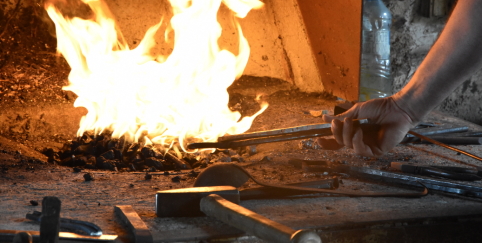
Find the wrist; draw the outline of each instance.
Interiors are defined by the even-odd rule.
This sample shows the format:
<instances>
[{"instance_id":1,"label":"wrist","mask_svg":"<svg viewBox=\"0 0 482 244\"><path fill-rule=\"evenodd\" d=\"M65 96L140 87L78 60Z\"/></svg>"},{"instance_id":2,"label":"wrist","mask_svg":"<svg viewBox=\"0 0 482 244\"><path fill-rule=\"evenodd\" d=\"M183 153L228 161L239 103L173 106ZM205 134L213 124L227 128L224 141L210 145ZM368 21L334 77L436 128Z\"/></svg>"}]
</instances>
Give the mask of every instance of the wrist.
<instances>
[{"instance_id":1,"label":"wrist","mask_svg":"<svg viewBox=\"0 0 482 244\"><path fill-rule=\"evenodd\" d=\"M428 112L423 111L423 106L416 105L419 104L417 100L411 95L407 93L404 93L401 91L389 97L393 100L393 101L396 106L409 117L413 126L415 126L420 122L421 122Z\"/></svg>"}]
</instances>

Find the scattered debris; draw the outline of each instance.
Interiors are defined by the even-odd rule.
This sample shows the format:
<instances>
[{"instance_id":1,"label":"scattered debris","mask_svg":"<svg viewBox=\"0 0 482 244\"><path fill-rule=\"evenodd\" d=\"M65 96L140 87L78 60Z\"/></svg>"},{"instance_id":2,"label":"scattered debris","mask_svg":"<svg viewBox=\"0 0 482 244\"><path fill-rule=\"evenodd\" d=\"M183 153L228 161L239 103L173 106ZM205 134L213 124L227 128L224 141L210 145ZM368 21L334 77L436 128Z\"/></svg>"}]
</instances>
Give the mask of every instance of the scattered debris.
<instances>
[{"instance_id":1,"label":"scattered debris","mask_svg":"<svg viewBox=\"0 0 482 244\"><path fill-rule=\"evenodd\" d=\"M299 149L303 150L304 149L321 149L320 145L313 140L313 138L308 139L302 140L301 140L299 144Z\"/></svg>"},{"instance_id":2,"label":"scattered debris","mask_svg":"<svg viewBox=\"0 0 482 244\"><path fill-rule=\"evenodd\" d=\"M172 182L180 182L181 178L180 176L176 176L172 178L171 177Z\"/></svg>"},{"instance_id":3,"label":"scattered debris","mask_svg":"<svg viewBox=\"0 0 482 244\"><path fill-rule=\"evenodd\" d=\"M253 146L247 146L246 149L247 150L249 155L251 156L255 154L256 154L256 145L251 145Z\"/></svg>"},{"instance_id":4,"label":"scattered debris","mask_svg":"<svg viewBox=\"0 0 482 244\"><path fill-rule=\"evenodd\" d=\"M87 173L83 175L83 176L85 180L86 181L90 181L94 180L94 174L90 173Z\"/></svg>"},{"instance_id":5,"label":"scattered debris","mask_svg":"<svg viewBox=\"0 0 482 244\"><path fill-rule=\"evenodd\" d=\"M267 162L271 161L271 158L269 156L265 156L258 162Z\"/></svg>"},{"instance_id":6,"label":"scattered debris","mask_svg":"<svg viewBox=\"0 0 482 244\"><path fill-rule=\"evenodd\" d=\"M191 177L196 178L199 174L199 172L197 172L193 170L188 173L188 177Z\"/></svg>"},{"instance_id":7,"label":"scattered debris","mask_svg":"<svg viewBox=\"0 0 482 244\"><path fill-rule=\"evenodd\" d=\"M325 114L328 114L328 110L310 110L309 113L314 117L320 117Z\"/></svg>"}]
</instances>

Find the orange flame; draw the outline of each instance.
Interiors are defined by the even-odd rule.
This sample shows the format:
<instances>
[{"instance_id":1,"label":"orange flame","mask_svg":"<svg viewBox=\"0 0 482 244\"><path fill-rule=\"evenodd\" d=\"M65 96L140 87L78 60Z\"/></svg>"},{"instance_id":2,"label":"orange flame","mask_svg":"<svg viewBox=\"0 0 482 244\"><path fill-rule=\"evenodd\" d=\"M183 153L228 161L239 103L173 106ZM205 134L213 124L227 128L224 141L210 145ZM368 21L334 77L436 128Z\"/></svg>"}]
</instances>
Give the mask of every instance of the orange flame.
<instances>
[{"instance_id":1,"label":"orange flame","mask_svg":"<svg viewBox=\"0 0 482 244\"><path fill-rule=\"evenodd\" d=\"M58 43L58 51L65 57L71 68L69 76L69 85L62 89L76 93L78 97L74 104L75 107L85 107L89 113L82 118L78 132L79 137L86 131L92 130L97 134L107 129L113 131L113 137L125 136L127 140L136 142L143 138L149 143L170 147L177 140L184 151L186 141L216 141L219 136L243 133L249 129L254 119L267 108L267 104L262 104L261 111L250 117L245 117L240 121L241 113L231 111L228 107L229 96L226 89L241 75L247 63L250 49L238 22L235 23L239 32L239 52L237 56L226 50L221 50L217 43L222 31L216 17L217 12L222 2L235 13L237 17L243 18L253 8L260 8L264 4L256 0L170 0L174 14L170 22L175 34L175 47L168 57L150 55L149 51L155 44L154 35L163 21L148 30L138 47L130 49L119 32L107 6L99 0L82 0L95 12L95 17L89 20L77 18L67 19L51 4L46 4L46 10L55 24Z\"/></svg>"}]
</instances>

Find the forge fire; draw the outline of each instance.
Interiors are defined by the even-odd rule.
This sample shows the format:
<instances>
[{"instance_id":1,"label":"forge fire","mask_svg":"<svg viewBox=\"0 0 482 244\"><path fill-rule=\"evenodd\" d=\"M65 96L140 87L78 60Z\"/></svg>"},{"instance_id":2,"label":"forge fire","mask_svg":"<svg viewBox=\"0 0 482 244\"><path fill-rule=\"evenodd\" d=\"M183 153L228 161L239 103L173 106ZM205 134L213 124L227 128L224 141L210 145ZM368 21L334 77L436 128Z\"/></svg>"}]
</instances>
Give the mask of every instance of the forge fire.
<instances>
[{"instance_id":1,"label":"forge fire","mask_svg":"<svg viewBox=\"0 0 482 244\"><path fill-rule=\"evenodd\" d=\"M254 118L267 108L267 104L255 115L242 118L239 112L231 111L228 107L229 96L226 90L236 78L241 76L249 57L249 45L241 30L236 18L244 18L251 9L262 7L262 1L223 1L234 12L233 23L237 28L239 39L239 54L235 55L219 48L217 41L222 31L215 17L222 1L171 1L174 14L165 35L165 42L174 41L174 48L171 54L154 56L149 51L155 44L154 35L163 21L150 28L138 46L131 50L125 41L106 5L99 1L85 1L94 12L94 16L89 20L79 18L65 19L60 12L53 4L47 3L46 8L50 17L55 23L57 39L57 49L70 64L69 85L63 88L78 95L74 106L87 108L88 112L82 119L77 135L82 136L85 131L93 131L98 134L105 130L110 130L115 138L125 137L127 141L137 142L141 140L148 144L154 144L169 148L177 141L185 151L184 141L216 141L219 136L242 133L248 130ZM174 39L170 41L169 36L170 31L174 32Z\"/></svg>"},{"instance_id":2,"label":"forge fire","mask_svg":"<svg viewBox=\"0 0 482 244\"><path fill-rule=\"evenodd\" d=\"M482 77L481 24L482 1L364 0L0 0L0 242L377 242L473 242L481 240L482 158L482 110L478 107Z\"/></svg>"}]
</instances>

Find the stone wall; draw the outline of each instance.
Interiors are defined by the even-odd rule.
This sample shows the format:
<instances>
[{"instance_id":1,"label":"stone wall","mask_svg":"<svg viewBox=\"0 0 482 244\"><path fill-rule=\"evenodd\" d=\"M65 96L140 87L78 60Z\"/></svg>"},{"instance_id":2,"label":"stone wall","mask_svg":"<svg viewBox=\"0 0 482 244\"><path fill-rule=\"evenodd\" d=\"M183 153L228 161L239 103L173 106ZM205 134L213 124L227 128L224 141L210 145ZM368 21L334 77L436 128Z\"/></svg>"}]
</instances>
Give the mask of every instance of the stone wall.
<instances>
[{"instance_id":1,"label":"stone wall","mask_svg":"<svg viewBox=\"0 0 482 244\"><path fill-rule=\"evenodd\" d=\"M438 37L446 22L449 16L425 18L420 15L418 10L420 5L420 0L408 0L404 1L392 0L383 0L392 13L393 23L391 30L391 54L393 81L393 92L398 92L408 83L419 66ZM480 88L482 85L482 70L474 74L451 94L437 109L438 110L474 123L482 124L482 91Z\"/></svg>"}]
</instances>

